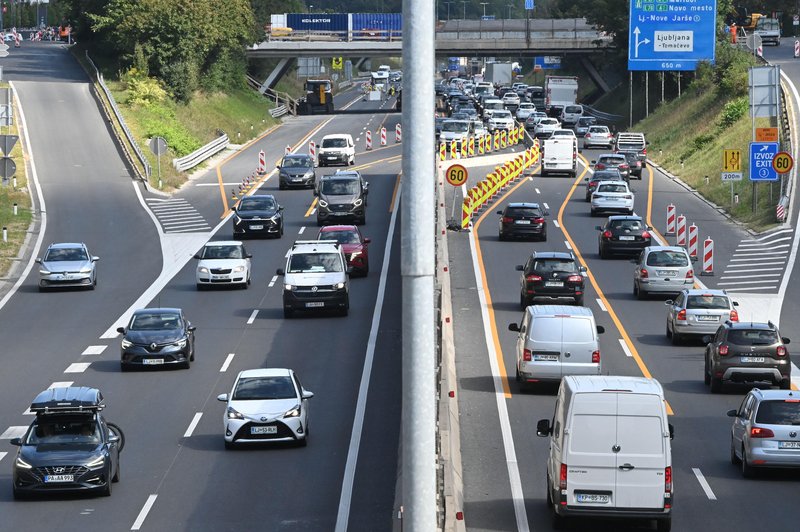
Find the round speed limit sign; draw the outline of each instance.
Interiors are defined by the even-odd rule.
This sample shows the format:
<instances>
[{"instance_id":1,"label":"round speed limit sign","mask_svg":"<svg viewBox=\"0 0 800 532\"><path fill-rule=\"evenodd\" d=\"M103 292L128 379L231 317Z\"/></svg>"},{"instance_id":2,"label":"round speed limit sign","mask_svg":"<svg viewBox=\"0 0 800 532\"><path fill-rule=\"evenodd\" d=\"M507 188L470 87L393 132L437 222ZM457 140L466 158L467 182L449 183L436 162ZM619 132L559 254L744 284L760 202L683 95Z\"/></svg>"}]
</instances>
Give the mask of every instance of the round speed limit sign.
<instances>
[{"instance_id":1,"label":"round speed limit sign","mask_svg":"<svg viewBox=\"0 0 800 532\"><path fill-rule=\"evenodd\" d=\"M773 157L772 164L773 168L777 173L782 174L788 173L792 169L793 165L793 158L789 153L785 152L779 152Z\"/></svg>"},{"instance_id":2,"label":"round speed limit sign","mask_svg":"<svg viewBox=\"0 0 800 532\"><path fill-rule=\"evenodd\" d=\"M468 174L467 169L463 165L457 164L452 164L446 171L445 177L448 183L452 185L457 187L462 185L467 182Z\"/></svg>"}]
</instances>

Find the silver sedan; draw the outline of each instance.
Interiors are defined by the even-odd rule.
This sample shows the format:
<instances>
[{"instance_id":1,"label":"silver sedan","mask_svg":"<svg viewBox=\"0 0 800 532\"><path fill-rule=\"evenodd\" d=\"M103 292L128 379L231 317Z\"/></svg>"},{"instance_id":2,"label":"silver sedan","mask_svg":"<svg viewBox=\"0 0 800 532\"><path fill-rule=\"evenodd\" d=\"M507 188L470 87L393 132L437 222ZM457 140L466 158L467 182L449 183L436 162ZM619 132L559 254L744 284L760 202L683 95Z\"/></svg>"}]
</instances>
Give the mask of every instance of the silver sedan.
<instances>
[{"instance_id":1,"label":"silver sedan","mask_svg":"<svg viewBox=\"0 0 800 532\"><path fill-rule=\"evenodd\" d=\"M666 328L666 336L672 340L673 345L679 344L684 337L690 335L711 335L715 334L720 325L729 320L738 322L738 313L734 307L738 305L724 290L700 289L684 289L675 299L664 301L668 308Z\"/></svg>"},{"instance_id":2,"label":"silver sedan","mask_svg":"<svg viewBox=\"0 0 800 532\"><path fill-rule=\"evenodd\" d=\"M54 243L49 246L43 258L37 258L36 262L40 265L39 291L44 291L51 288L66 287L83 287L94 290L97 280L96 263L100 257L90 255L87 246L83 243Z\"/></svg>"}]
</instances>

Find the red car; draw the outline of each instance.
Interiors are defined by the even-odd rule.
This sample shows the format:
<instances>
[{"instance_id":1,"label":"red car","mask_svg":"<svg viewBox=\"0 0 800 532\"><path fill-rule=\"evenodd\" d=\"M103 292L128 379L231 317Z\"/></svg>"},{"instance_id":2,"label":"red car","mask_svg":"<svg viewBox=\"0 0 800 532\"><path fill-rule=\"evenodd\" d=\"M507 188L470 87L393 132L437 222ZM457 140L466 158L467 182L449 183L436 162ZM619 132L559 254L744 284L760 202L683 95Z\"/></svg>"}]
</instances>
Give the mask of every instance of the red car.
<instances>
[{"instance_id":1,"label":"red car","mask_svg":"<svg viewBox=\"0 0 800 532\"><path fill-rule=\"evenodd\" d=\"M368 245L372 240L363 236L357 226L353 225L332 225L322 227L318 235L318 240L336 240L342 247L348 264L352 269L352 273L366 276L369 271Z\"/></svg>"}]
</instances>

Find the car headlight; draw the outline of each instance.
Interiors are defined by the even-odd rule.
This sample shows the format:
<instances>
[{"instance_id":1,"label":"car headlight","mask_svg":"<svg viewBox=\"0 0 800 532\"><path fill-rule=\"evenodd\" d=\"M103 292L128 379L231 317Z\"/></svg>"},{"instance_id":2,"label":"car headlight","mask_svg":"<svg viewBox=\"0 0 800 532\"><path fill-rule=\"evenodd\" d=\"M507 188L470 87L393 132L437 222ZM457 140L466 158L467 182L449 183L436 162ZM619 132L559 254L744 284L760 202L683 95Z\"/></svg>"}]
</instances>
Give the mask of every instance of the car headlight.
<instances>
[{"instance_id":1,"label":"car headlight","mask_svg":"<svg viewBox=\"0 0 800 532\"><path fill-rule=\"evenodd\" d=\"M34 467L33 466L22 459L19 455L16 459L15 464L18 467L24 469L31 469Z\"/></svg>"},{"instance_id":2,"label":"car headlight","mask_svg":"<svg viewBox=\"0 0 800 532\"><path fill-rule=\"evenodd\" d=\"M313 177L314 175L315 174L311 171L309 171L305 173L303 177L305 178L303 179L308 179Z\"/></svg>"},{"instance_id":3,"label":"car headlight","mask_svg":"<svg viewBox=\"0 0 800 532\"><path fill-rule=\"evenodd\" d=\"M207 267L203 266L199 267L198 268L198 272L207 274L209 273L209 269Z\"/></svg>"},{"instance_id":4,"label":"car headlight","mask_svg":"<svg viewBox=\"0 0 800 532\"><path fill-rule=\"evenodd\" d=\"M279 175L280 178L289 178L290 176L285 172L280 172Z\"/></svg>"},{"instance_id":5,"label":"car headlight","mask_svg":"<svg viewBox=\"0 0 800 532\"><path fill-rule=\"evenodd\" d=\"M103 466L105 462L105 456L101 455L91 461L86 464L85 464L87 468L91 469L95 469Z\"/></svg>"},{"instance_id":6,"label":"car headlight","mask_svg":"<svg viewBox=\"0 0 800 532\"><path fill-rule=\"evenodd\" d=\"M362 252L358 251L351 253L350 257L351 259L351 260L356 258L362 254Z\"/></svg>"},{"instance_id":7,"label":"car headlight","mask_svg":"<svg viewBox=\"0 0 800 532\"><path fill-rule=\"evenodd\" d=\"M287 291L292 291L296 288L293 285L289 284L285 284L284 286L284 290Z\"/></svg>"},{"instance_id":8,"label":"car headlight","mask_svg":"<svg viewBox=\"0 0 800 532\"><path fill-rule=\"evenodd\" d=\"M234 267L232 271L235 273L244 272L245 270L245 266L243 265L239 265L239 266Z\"/></svg>"},{"instance_id":9,"label":"car headlight","mask_svg":"<svg viewBox=\"0 0 800 532\"><path fill-rule=\"evenodd\" d=\"M345 283L341 282L339 284L338 282L335 286L336 289L343 289L345 287Z\"/></svg>"},{"instance_id":10,"label":"car headlight","mask_svg":"<svg viewBox=\"0 0 800 532\"><path fill-rule=\"evenodd\" d=\"M236 215L234 217L234 223L236 224L240 224L244 221L243 220L240 216Z\"/></svg>"},{"instance_id":11,"label":"car headlight","mask_svg":"<svg viewBox=\"0 0 800 532\"><path fill-rule=\"evenodd\" d=\"M40 275L51 275L51 272L48 270L44 269L40 269L39 271Z\"/></svg>"},{"instance_id":12,"label":"car headlight","mask_svg":"<svg viewBox=\"0 0 800 532\"><path fill-rule=\"evenodd\" d=\"M90 267L85 267L80 270L80 273L85 274L91 273L92 272L92 268Z\"/></svg>"},{"instance_id":13,"label":"car headlight","mask_svg":"<svg viewBox=\"0 0 800 532\"><path fill-rule=\"evenodd\" d=\"M285 413L283 417L286 418L299 417L301 413L301 404L298 404Z\"/></svg>"},{"instance_id":14,"label":"car headlight","mask_svg":"<svg viewBox=\"0 0 800 532\"><path fill-rule=\"evenodd\" d=\"M174 343L173 345L178 348L181 349L187 346L187 339L183 338Z\"/></svg>"},{"instance_id":15,"label":"car headlight","mask_svg":"<svg viewBox=\"0 0 800 532\"><path fill-rule=\"evenodd\" d=\"M359 198L354 201L354 207L359 207L363 203L362 199Z\"/></svg>"},{"instance_id":16,"label":"car headlight","mask_svg":"<svg viewBox=\"0 0 800 532\"><path fill-rule=\"evenodd\" d=\"M244 416L232 407L228 406L227 409L227 414L226 414L228 419L239 419L243 420Z\"/></svg>"},{"instance_id":17,"label":"car headlight","mask_svg":"<svg viewBox=\"0 0 800 532\"><path fill-rule=\"evenodd\" d=\"M273 223L277 223L280 218L280 214L278 213L277 213L268 219Z\"/></svg>"},{"instance_id":18,"label":"car headlight","mask_svg":"<svg viewBox=\"0 0 800 532\"><path fill-rule=\"evenodd\" d=\"M318 203L320 207L326 208L327 206L328 208L328 202L322 199L319 199Z\"/></svg>"},{"instance_id":19,"label":"car headlight","mask_svg":"<svg viewBox=\"0 0 800 532\"><path fill-rule=\"evenodd\" d=\"M133 344L134 343L124 337L121 342L121 345L122 349L126 349L132 346Z\"/></svg>"}]
</instances>

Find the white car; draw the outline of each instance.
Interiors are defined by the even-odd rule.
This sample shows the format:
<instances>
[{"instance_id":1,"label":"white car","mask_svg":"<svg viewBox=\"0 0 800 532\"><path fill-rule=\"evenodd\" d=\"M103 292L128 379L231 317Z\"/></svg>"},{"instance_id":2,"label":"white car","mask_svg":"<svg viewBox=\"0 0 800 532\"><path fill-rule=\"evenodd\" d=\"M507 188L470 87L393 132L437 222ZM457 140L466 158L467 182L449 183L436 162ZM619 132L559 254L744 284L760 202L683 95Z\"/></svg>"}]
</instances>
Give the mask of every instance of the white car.
<instances>
[{"instance_id":1,"label":"white car","mask_svg":"<svg viewBox=\"0 0 800 532\"><path fill-rule=\"evenodd\" d=\"M278 368L262 368L241 371L237 376L230 393L220 394L217 399L227 404L223 419L224 440L226 449L234 448L238 444L253 444L267 442L296 442L302 446L306 446L308 439L308 400L315 394L304 389L294 371L290 369Z\"/></svg>"},{"instance_id":2,"label":"white car","mask_svg":"<svg viewBox=\"0 0 800 532\"><path fill-rule=\"evenodd\" d=\"M488 131L493 132L499 130L511 130L515 125L515 121L510 111L505 110L494 111L488 121Z\"/></svg>"},{"instance_id":3,"label":"white car","mask_svg":"<svg viewBox=\"0 0 800 532\"><path fill-rule=\"evenodd\" d=\"M199 261L196 268L196 284L198 291L211 286L225 286L236 285L245 289L249 286L251 279L251 255L246 250L242 242L236 241L210 241L193 257Z\"/></svg>"},{"instance_id":4,"label":"white car","mask_svg":"<svg viewBox=\"0 0 800 532\"><path fill-rule=\"evenodd\" d=\"M319 167L327 166L331 164L355 165L355 148L353 139L350 134L331 134L323 137L319 144L318 163Z\"/></svg>"},{"instance_id":5,"label":"white car","mask_svg":"<svg viewBox=\"0 0 800 532\"><path fill-rule=\"evenodd\" d=\"M588 148L598 146L604 147L612 150L614 143L614 135L612 134L607 126L595 125L594 126L590 126L587 132L583 138L583 147Z\"/></svg>"},{"instance_id":6,"label":"white car","mask_svg":"<svg viewBox=\"0 0 800 532\"><path fill-rule=\"evenodd\" d=\"M536 111L536 108L534 104L529 102L521 102L519 106L516 111L516 118L521 122L525 121L532 113Z\"/></svg>"},{"instance_id":7,"label":"white car","mask_svg":"<svg viewBox=\"0 0 800 532\"><path fill-rule=\"evenodd\" d=\"M626 214L633 214L634 210L634 195L631 191L627 183L622 181L600 181L592 194L591 201L591 215L594 216L598 213L605 211L622 212Z\"/></svg>"},{"instance_id":8,"label":"white car","mask_svg":"<svg viewBox=\"0 0 800 532\"><path fill-rule=\"evenodd\" d=\"M485 125L483 121L479 119L472 120L474 134L477 139L488 134L488 130Z\"/></svg>"},{"instance_id":9,"label":"white car","mask_svg":"<svg viewBox=\"0 0 800 532\"><path fill-rule=\"evenodd\" d=\"M505 106L519 106L521 102L519 97L516 92L508 92L502 96L502 101Z\"/></svg>"},{"instance_id":10,"label":"white car","mask_svg":"<svg viewBox=\"0 0 800 532\"><path fill-rule=\"evenodd\" d=\"M543 118L535 125L534 130L534 136L538 138L544 137L548 137L556 130L561 128L561 126L557 119L553 118Z\"/></svg>"}]
</instances>

